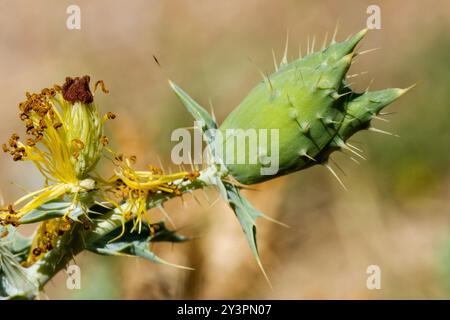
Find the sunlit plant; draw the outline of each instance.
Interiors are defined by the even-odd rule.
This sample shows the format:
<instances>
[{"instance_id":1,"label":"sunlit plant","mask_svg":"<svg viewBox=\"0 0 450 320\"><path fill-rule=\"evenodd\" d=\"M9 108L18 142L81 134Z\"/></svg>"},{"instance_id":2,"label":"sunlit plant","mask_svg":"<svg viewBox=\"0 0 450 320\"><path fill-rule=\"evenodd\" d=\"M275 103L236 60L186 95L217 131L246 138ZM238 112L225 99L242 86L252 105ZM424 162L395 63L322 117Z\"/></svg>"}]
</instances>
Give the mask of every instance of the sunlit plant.
<instances>
[{"instance_id":1,"label":"sunlit plant","mask_svg":"<svg viewBox=\"0 0 450 320\"><path fill-rule=\"evenodd\" d=\"M383 132L372 127L371 120L380 118L380 110L405 93L407 89L391 89L359 93L353 92L346 80L346 75L354 57L359 54L353 50L366 33L365 29L345 41L338 43L334 41L316 53L311 46L306 56L289 63L285 55L273 74L264 76L263 81L256 86L220 126L211 115L174 83L170 82L171 87L194 118L202 123L201 130L254 129L279 129L279 169L275 175L261 175L262 163L250 164L228 164L223 153L219 153L210 137L205 135L209 156L202 169L167 173L161 168L150 166L145 170L134 169L135 157L123 155L112 150L104 133L105 122L116 117L111 112L101 115L94 101L94 94L99 86L107 94L103 81L96 82L92 93L89 76L66 79L63 85L44 89L40 93L26 94L26 100L19 104L19 118L24 122L26 139L14 133L3 146L3 151L10 154L14 161L32 161L45 179L44 188L25 195L0 211L0 296L4 298L34 298L47 282L83 249L103 255L139 256L155 262L173 265L155 255L151 249L152 243L160 241L181 242L189 239L167 228L164 221L154 221L150 209L161 208L166 201L192 191L210 186L217 188L223 199L229 203L241 225L254 256L263 271L256 244L256 219L261 216L272 220L254 208L240 192L243 187L268 180L319 164L324 166L338 177L328 162L334 150L363 158L358 148L348 143L348 138L362 129ZM114 168L109 177L101 177L94 172L102 156L112 161ZM24 237L17 230L22 224L39 223L33 237ZM225 154L248 151L229 148L225 144ZM268 156L269 150L258 150L258 157Z\"/></svg>"}]
</instances>

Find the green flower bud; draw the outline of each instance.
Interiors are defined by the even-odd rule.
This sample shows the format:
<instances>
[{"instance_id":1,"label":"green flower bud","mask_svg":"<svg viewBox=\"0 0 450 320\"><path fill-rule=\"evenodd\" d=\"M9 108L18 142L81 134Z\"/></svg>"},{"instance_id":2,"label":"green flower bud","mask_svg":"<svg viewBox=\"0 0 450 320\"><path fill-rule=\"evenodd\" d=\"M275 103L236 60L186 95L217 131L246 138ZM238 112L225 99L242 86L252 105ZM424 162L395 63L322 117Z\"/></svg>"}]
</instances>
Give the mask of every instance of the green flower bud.
<instances>
[{"instance_id":1,"label":"green flower bud","mask_svg":"<svg viewBox=\"0 0 450 320\"><path fill-rule=\"evenodd\" d=\"M227 163L226 159L232 153L231 159L242 157L250 159L255 149L247 145L243 148L236 148L235 144L230 142L230 137L226 140L223 157L230 173L240 182L244 184L257 183L307 168L313 165L326 163L331 152L348 146L344 143L349 137L358 131L369 127L370 121L384 107L403 94L406 90L392 89L361 94L354 93L346 84L345 78L354 56L354 49L368 30L362 30L346 41L332 44L327 48L287 64L282 64L279 69L254 88L232 113L228 116L220 127L224 137L229 130L239 130L244 131L258 129L278 130L280 140L268 142L277 144L279 168L275 174L263 174L265 165L261 155L271 156L272 148L257 148L259 163Z\"/></svg>"}]
</instances>

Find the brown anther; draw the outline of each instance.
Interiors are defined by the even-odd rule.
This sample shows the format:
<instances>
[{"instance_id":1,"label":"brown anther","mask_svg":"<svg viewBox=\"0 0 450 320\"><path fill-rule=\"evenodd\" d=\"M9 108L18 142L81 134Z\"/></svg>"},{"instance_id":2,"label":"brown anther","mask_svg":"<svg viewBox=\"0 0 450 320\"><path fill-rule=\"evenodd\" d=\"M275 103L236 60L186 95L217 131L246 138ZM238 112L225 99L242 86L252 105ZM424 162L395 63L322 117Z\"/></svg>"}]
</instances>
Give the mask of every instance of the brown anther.
<instances>
[{"instance_id":1,"label":"brown anther","mask_svg":"<svg viewBox=\"0 0 450 320\"><path fill-rule=\"evenodd\" d=\"M25 120L25 125L28 127L33 127L34 125L33 121L32 120L28 118L28 119Z\"/></svg>"},{"instance_id":2,"label":"brown anther","mask_svg":"<svg viewBox=\"0 0 450 320\"><path fill-rule=\"evenodd\" d=\"M62 127L63 124L61 122L57 122L53 124L53 128L56 129L60 129L58 128Z\"/></svg>"},{"instance_id":3,"label":"brown anther","mask_svg":"<svg viewBox=\"0 0 450 320\"><path fill-rule=\"evenodd\" d=\"M123 154L120 154L116 156L115 159L116 160L122 162L123 160Z\"/></svg>"},{"instance_id":4,"label":"brown anther","mask_svg":"<svg viewBox=\"0 0 450 320\"><path fill-rule=\"evenodd\" d=\"M85 145L82 140L77 139L73 139L72 142L72 143L76 149L76 150L80 150L84 149Z\"/></svg>"},{"instance_id":5,"label":"brown anther","mask_svg":"<svg viewBox=\"0 0 450 320\"><path fill-rule=\"evenodd\" d=\"M101 87L101 91L102 89L103 93L108 94L109 92L110 91L106 88L103 80L99 80L95 83L94 90L95 92L99 84Z\"/></svg>"},{"instance_id":6,"label":"brown anther","mask_svg":"<svg viewBox=\"0 0 450 320\"><path fill-rule=\"evenodd\" d=\"M53 109L50 109L48 113L48 114L53 121L55 118L55 113Z\"/></svg>"},{"instance_id":7,"label":"brown anther","mask_svg":"<svg viewBox=\"0 0 450 320\"><path fill-rule=\"evenodd\" d=\"M100 139L100 143L101 142L103 146L105 146L109 144L109 140L108 137L104 136L103 135Z\"/></svg>"},{"instance_id":8,"label":"brown anther","mask_svg":"<svg viewBox=\"0 0 450 320\"><path fill-rule=\"evenodd\" d=\"M18 161L22 160L23 156L24 155L18 154L14 154L13 157L13 161Z\"/></svg>"},{"instance_id":9,"label":"brown anther","mask_svg":"<svg viewBox=\"0 0 450 320\"><path fill-rule=\"evenodd\" d=\"M19 136L18 135L14 133L14 135L13 133L8 141L8 143L11 148L15 148L17 147L17 143L19 139Z\"/></svg>"},{"instance_id":10,"label":"brown anther","mask_svg":"<svg viewBox=\"0 0 450 320\"><path fill-rule=\"evenodd\" d=\"M39 124L40 128L43 130L45 130L47 128L47 124L45 120L44 119L40 119Z\"/></svg>"},{"instance_id":11,"label":"brown anther","mask_svg":"<svg viewBox=\"0 0 450 320\"><path fill-rule=\"evenodd\" d=\"M73 222L74 221L69 218L65 218L63 224L62 222L61 228L60 230L64 232L65 231L69 231L71 229Z\"/></svg>"},{"instance_id":12,"label":"brown anther","mask_svg":"<svg viewBox=\"0 0 450 320\"><path fill-rule=\"evenodd\" d=\"M32 252L34 256L38 256L42 253L41 249L37 248L34 248Z\"/></svg>"},{"instance_id":13,"label":"brown anther","mask_svg":"<svg viewBox=\"0 0 450 320\"><path fill-rule=\"evenodd\" d=\"M62 93L65 100L73 103L77 102L88 103L93 103L93 96L91 92L89 87L90 77L86 75L87 76L79 77L72 78L67 76L65 82L62 87Z\"/></svg>"},{"instance_id":14,"label":"brown anther","mask_svg":"<svg viewBox=\"0 0 450 320\"><path fill-rule=\"evenodd\" d=\"M198 170L194 170L196 171L191 172L186 176L190 181L194 181L196 179L200 176L200 172Z\"/></svg>"},{"instance_id":15,"label":"brown anther","mask_svg":"<svg viewBox=\"0 0 450 320\"><path fill-rule=\"evenodd\" d=\"M2 144L2 148L3 152L6 152L4 153L9 152L9 150L10 150L6 144Z\"/></svg>"},{"instance_id":16,"label":"brown anther","mask_svg":"<svg viewBox=\"0 0 450 320\"><path fill-rule=\"evenodd\" d=\"M52 98L56 93L56 92L55 88L48 88L47 95L50 95Z\"/></svg>"},{"instance_id":17,"label":"brown anther","mask_svg":"<svg viewBox=\"0 0 450 320\"><path fill-rule=\"evenodd\" d=\"M47 243L46 245L46 249L47 251L51 251L53 249L53 245L51 243Z\"/></svg>"},{"instance_id":18,"label":"brown anther","mask_svg":"<svg viewBox=\"0 0 450 320\"><path fill-rule=\"evenodd\" d=\"M28 138L27 141L27 145L31 147L34 147L36 145L36 141L34 139L30 138Z\"/></svg>"},{"instance_id":19,"label":"brown anther","mask_svg":"<svg viewBox=\"0 0 450 320\"><path fill-rule=\"evenodd\" d=\"M24 121L25 120L29 118L28 114L24 112L21 112L19 116L20 120Z\"/></svg>"},{"instance_id":20,"label":"brown anther","mask_svg":"<svg viewBox=\"0 0 450 320\"><path fill-rule=\"evenodd\" d=\"M109 119L112 120L116 118L116 115L115 114L111 112L107 112L106 116L108 120Z\"/></svg>"},{"instance_id":21,"label":"brown anther","mask_svg":"<svg viewBox=\"0 0 450 320\"><path fill-rule=\"evenodd\" d=\"M43 130L41 130L38 126L37 128L33 127L34 128L31 128L26 132L35 136L42 135Z\"/></svg>"},{"instance_id":22,"label":"brown anther","mask_svg":"<svg viewBox=\"0 0 450 320\"><path fill-rule=\"evenodd\" d=\"M163 174L163 173L162 169L159 168L155 166L151 165L148 166L149 170L150 171L155 174Z\"/></svg>"},{"instance_id":23,"label":"brown anther","mask_svg":"<svg viewBox=\"0 0 450 320\"><path fill-rule=\"evenodd\" d=\"M41 117L43 117L49 112L50 108L48 106L44 105L40 105L36 107L34 111ZM43 120L42 118L41 120Z\"/></svg>"},{"instance_id":24,"label":"brown anther","mask_svg":"<svg viewBox=\"0 0 450 320\"><path fill-rule=\"evenodd\" d=\"M132 163L136 163L137 159L138 158L134 155L132 155L130 156L130 160Z\"/></svg>"}]
</instances>

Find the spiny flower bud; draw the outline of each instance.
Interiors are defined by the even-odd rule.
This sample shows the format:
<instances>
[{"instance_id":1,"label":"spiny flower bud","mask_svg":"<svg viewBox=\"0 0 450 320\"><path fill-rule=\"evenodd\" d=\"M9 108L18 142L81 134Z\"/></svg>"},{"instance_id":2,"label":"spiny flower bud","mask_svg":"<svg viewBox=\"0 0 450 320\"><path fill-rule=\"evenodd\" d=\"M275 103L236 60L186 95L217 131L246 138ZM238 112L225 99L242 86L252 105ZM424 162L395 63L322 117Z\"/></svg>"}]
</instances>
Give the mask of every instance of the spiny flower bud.
<instances>
[{"instance_id":1,"label":"spiny flower bud","mask_svg":"<svg viewBox=\"0 0 450 320\"><path fill-rule=\"evenodd\" d=\"M274 129L279 131L278 151L279 169L275 175L261 175L262 162L241 164L225 163L231 174L242 184L251 184L264 181L318 164L326 164L331 152L343 148L348 148L345 141L357 131L368 128L371 121L381 109L396 99L406 91L401 89L391 89L361 94L353 92L346 83L346 75L354 56L354 49L368 30L362 30L346 41L332 44L322 50L290 63L284 62L275 73L266 77L263 82L256 86L233 112L225 120L220 128L224 132L228 130ZM249 154L250 147L238 149L232 144L226 143L225 154L235 154L235 158L242 157L242 152ZM263 150L259 148L257 156L270 154L271 149Z\"/></svg>"}]
</instances>

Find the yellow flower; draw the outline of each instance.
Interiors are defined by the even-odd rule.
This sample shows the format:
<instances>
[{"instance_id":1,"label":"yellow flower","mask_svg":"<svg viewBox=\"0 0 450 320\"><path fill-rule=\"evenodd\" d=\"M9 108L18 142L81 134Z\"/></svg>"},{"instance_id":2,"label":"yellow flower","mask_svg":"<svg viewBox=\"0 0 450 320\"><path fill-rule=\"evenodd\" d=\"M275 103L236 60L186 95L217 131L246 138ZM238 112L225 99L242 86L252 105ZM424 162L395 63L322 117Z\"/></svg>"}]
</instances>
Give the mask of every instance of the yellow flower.
<instances>
[{"instance_id":1,"label":"yellow flower","mask_svg":"<svg viewBox=\"0 0 450 320\"><path fill-rule=\"evenodd\" d=\"M29 202L21 207L16 214L17 219L46 202L60 197L68 193L74 194L73 201L75 207L80 193L93 190L95 186L95 181L89 177L89 173L93 170L101 156L104 145L108 140L103 134L103 124L106 119L113 117L109 114L102 118L99 114L89 87L90 76L72 78L67 77L63 86L56 85L52 88L45 88L40 93L26 94L27 100L19 104L20 114L20 119L24 122L27 136L25 143L20 140L18 134L13 134L7 144L3 144L3 151L10 153L15 161L22 160L31 160L46 179L46 187L40 190L26 195L15 202L14 207L28 200ZM0 215L0 220L5 218L6 213ZM104 88L103 82L99 81L103 90L107 92Z\"/></svg>"},{"instance_id":2,"label":"yellow flower","mask_svg":"<svg viewBox=\"0 0 450 320\"><path fill-rule=\"evenodd\" d=\"M149 171L137 171L132 168L131 163L133 159L128 159L120 155L115 158L116 169L114 176L104 182L107 186L106 190L114 193L126 205L121 205L109 198L105 198L106 201L112 204L122 212L122 232L117 238L121 237L125 230L124 226L126 221L134 218L134 223L131 232L136 230L140 233L144 217L150 226L151 222L147 214L147 202L150 195L173 196L178 196L182 194L181 188L184 181L194 181L199 175L198 171L189 172L183 171L172 174L164 174L163 170L153 166L149 166Z\"/></svg>"},{"instance_id":3,"label":"yellow flower","mask_svg":"<svg viewBox=\"0 0 450 320\"><path fill-rule=\"evenodd\" d=\"M27 194L8 207L0 209L0 225L28 223L26 215L49 201L62 199L70 201L59 216L42 221L33 241L29 254L23 265L29 267L54 248L64 232L70 230L75 222L82 223L84 228L90 228L89 208L95 203L102 205L110 204L122 214L122 232L117 238L124 234L126 221L134 220L131 232L141 231L143 219L147 221L152 231L151 223L147 213L149 201L167 200L171 197L181 195L184 187L199 176L199 172L182 172L165 175L161 169L150 166L149 171L138 171L133 169L131 163L135 161L134 157L127 158L117 155L107 147L108 138L104 136L104 122L109 119L114 119L115 115L109 112L101 118L94 102L94 98L89 86L90 78L86 76L73 78L68 77L63 85L44 89L39 93L27 94L27 100L19 104L20 118L25 124L27 139L23 143L17 134L13 134L7 144L3 144L3 150L11 154L14 161L32 161L45 178L45 187L41 189ZM102 156L104 149L114 156L115 171L109 181L91 173ZM98 81L95 86L100 84L103 91L107 93L102 81Z\"/></svg>"}]
</instances>

